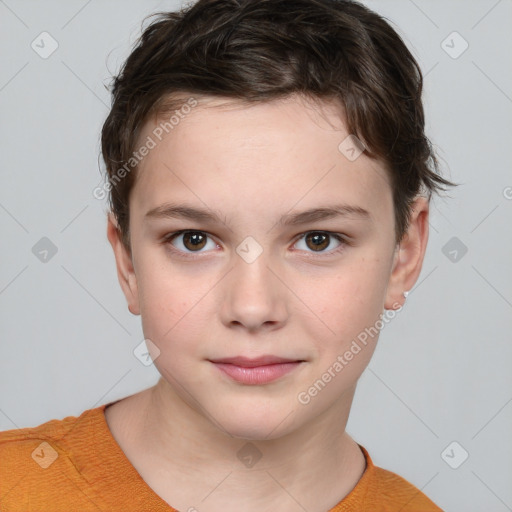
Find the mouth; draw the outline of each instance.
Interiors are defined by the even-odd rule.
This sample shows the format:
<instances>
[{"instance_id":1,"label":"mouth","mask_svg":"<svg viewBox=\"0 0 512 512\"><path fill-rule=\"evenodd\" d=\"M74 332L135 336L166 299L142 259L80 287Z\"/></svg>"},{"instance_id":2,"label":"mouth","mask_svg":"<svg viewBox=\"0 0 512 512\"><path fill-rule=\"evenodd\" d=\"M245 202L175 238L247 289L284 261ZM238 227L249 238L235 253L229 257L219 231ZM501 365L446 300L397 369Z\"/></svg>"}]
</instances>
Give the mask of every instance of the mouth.
<instances>
[{"instance_id":1,"label":"mouth","mask_svg":"<svg viewBox=\"0 0 512 512\"><path fill-rule=\"evenodd\" d=\"M273 356L264 356L256 358L250 358L239 356L238 357L209 360L212 364L226 376L242 384L251 385L261 385L275 381L295 370L301 366L305 361L303 360L290 359Z\"/></svg>"}]
</instances>

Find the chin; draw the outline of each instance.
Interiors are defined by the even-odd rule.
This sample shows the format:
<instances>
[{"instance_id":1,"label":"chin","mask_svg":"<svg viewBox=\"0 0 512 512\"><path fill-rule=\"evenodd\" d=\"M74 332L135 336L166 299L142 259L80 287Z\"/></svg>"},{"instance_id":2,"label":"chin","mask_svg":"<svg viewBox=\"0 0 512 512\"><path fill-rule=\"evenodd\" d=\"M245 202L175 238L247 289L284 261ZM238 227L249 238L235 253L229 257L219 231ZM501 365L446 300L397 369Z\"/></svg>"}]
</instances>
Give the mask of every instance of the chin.
<instances>
[{"instance_id":1,"label":"chin","mask_svg":"<svg viewBox=\"0 0 512 512\"><path fill-rule=\"evenodd\" d=\"M232 422L225 428L226 432L235 438L248 441L261 441L277 439L285 435L290 432L283 431L280 425L278 429L276 426L279 422L275 424L271 425L267 422L263 422L260 424L248 424L246 419L245 421L236 424Z\"/></svg>"},{"instance_id":2,"label":"chin","mask_svg":"<svg viewBox=\"0 0 512 512\"><path fill-rule=\"evenodd\" d=\"M246 440L259 441L276 439L284 436L290 433L298 426L296 423L297 418L295 412L291 408L285 412L283 407L277 407L271 411L266 408L259 408L254 404L248 408L241 407L231 413L220 414L215 416L219 421L215 424L217 428L221 429L233 437Z\"/></svg>"}]
</instances>

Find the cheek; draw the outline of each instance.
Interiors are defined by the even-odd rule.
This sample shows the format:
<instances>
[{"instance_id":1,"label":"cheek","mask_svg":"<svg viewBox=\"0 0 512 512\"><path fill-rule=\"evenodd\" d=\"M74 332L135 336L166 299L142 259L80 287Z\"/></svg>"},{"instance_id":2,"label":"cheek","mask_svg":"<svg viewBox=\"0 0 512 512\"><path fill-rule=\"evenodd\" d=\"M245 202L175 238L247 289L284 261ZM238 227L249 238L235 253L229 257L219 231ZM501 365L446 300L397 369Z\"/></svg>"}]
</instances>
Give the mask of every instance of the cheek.
<instances>
[{"instance_id":1,"label":"cheek","mask_svg":"<svg viewBox=\"0 0 512 512\"><path fill-rule=\"evenodd\" d=\"M191 383L198 382L199 376L193 366L194 358L198 358L206 328L200 324L202 318L200 296L196 297L196 293L191 293L189 288L183 286L183 279L170 279L159 274L158 277L148 272L140 292L141 300L141 320L144 337L151 340L158 350L152 358L155 366L161 375L171 384L180 389L185 382Z\"/></svg>"},{"instance_id":2,"label":"cheek","mask_svg":"<svg viewBox=\"0 0 512 512\"><path fill-rule=\"evenodd\" d=\"M148 265L141 272L142 278L139 282L139 294L141 318L144 336L150 339L160 348L161 352L168 351L171 346L175 344L183 345L180 352L187 347L192 348L195 339L201 339L208 331L206 315L203 308L208 304L208 291L215 285L215 280L199 273L194 276L190 273L156 264Z\"/></svg>"},{"instance_id":3,"label":"cheek","mask_svg":"<svg viewBox=\"0 0 512 512\"><path fill-rule=\"evenodd\" d=\"M325 348L329 346L329 352L343 352L353 339L375 324L383 312L386 288L389 277L387 271L387 262L378 257L369 255L341 267L339 273L335 277L331 274L312 279L297 285L297 294L316 315L312 316L311 312L303 316L307 331L311 331L311 339L317 341L317 349L325 352Z\"/></svg>"}]
</instances>

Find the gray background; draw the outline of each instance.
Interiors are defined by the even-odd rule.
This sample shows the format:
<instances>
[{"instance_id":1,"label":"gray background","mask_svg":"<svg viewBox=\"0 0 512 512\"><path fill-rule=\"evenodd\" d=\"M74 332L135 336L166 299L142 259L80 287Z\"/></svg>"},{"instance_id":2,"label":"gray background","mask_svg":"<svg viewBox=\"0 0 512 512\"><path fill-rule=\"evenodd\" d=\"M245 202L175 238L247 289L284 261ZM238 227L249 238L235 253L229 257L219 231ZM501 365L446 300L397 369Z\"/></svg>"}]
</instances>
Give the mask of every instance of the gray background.
<instances>
[{"instance_id":1,"label":"gray background","mask_svg":"<svg viewBox=\"0 0 512 512\"><path fill-rule=\"evenodd\" d=\"M423 490L447 512L497 512L512 510L512 346L510 334L512 327L512 183L510 143L512 139L511 0L453 1L390 0L365 2L394 23L421 64L426 77L426 103L428 131L442 159L445 175L462 185L450 191L450 197L432 202L430 239L423 271L402 312L384 328L375 356L360 381L348 428L349 433L368 449L375 463L403 476ZM113 255L106 237L106 202L95 199L91 192L101 181L98 162L100 130L111 100L104 86L119 68L139 34L142 18L151 12L176 8L178 2L136 1L38 1L0 0L1 64L0 68L1 154L0 222L1 226L0 307L1 314L0 403L0 430L36 425L124 397L154 384L159 375L153 366L145 367L132 353L143 337L139 318L130 314L117 280ZM45 60L30 47L42 31L48 31L60 46ZM43 236L51 240L58 252L42 263L32 250ZM470 456L455 470L462 460L466 450ZM466 40L470 47L459 56Z\"/></svg>"}]
</instances>

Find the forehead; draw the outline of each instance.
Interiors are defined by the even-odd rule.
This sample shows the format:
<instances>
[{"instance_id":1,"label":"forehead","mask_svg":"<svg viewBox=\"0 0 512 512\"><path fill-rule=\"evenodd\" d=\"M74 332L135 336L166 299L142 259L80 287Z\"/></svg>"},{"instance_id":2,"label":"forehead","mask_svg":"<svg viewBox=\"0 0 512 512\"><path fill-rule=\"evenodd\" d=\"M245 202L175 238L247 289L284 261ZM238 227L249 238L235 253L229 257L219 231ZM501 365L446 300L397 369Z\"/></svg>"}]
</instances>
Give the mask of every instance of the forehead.
<instances>
[{"instance_id":1,"label":"forehead","mask_svg":"<svg viewBox=\"0 0 512 512\"><path fill-rule=\"evenodd\" d=\"M130 207L141 213L178 197L193 203L240 217L244 211L262 215L270 210L289 210L296 205L302 207L320 206L319 202L349 202L370 210L389 209L391 194L388 175L383 164L367 157L364 153L354 160L345 151L348 134L343 118L343 109L335 102L312 102L296 95L286 99L263 103L246 104L225 98L198 98L198 103L190 108L176 107L172 112L147 121L139 138L139 145L152 141L150 150L139 165L134 189L130 201ZM182 105L193 104L184 97Z\"/></svg>"}]
</instances>

